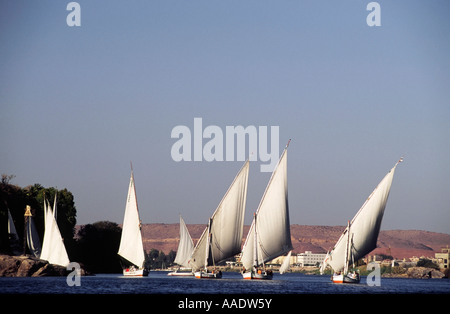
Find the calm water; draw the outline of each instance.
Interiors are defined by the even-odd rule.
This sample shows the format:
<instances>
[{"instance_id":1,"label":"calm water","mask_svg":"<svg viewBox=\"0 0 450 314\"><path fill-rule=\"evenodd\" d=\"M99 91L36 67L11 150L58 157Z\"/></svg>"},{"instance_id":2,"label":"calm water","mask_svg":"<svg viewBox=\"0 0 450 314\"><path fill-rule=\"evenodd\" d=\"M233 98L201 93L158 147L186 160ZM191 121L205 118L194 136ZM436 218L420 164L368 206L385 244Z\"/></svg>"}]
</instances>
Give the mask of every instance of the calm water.
<instances>
[{"instance_id":1,"label":"calm water","mask_svg":"<svg viewBox=\"0 0 450 314\"><path fill-rule=\"evenodd\" d=\"M450 280L444 279L423 279L381 278L381 286L370 287L366 283L366 278L362 277L360 284L334 284L330 282L329 276L306 275L297 273L290 273L282 275L275 273L272 281L244 281L239 273L225 272L222 279L216 280L197 279L193 277L184 278L167 276L167 272L156 272L150 272L149 277L139 278L126 278L119 275L101 274L94 276L81 277L81 286L68 286L65 277L14 278L10 277L0 277L0 294L132 294L299 294L303 293L312 294L450 294Z\"/></svg>"}]
</instances>

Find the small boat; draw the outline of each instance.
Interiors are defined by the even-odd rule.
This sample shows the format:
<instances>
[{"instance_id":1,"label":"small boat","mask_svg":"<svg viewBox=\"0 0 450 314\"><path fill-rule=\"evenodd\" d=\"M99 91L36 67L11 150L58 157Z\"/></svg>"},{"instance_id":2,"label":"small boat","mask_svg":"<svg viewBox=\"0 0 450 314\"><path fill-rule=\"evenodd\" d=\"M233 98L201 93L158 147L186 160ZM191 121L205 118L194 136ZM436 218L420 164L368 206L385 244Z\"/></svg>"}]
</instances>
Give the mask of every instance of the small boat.
<instances>
[{"instance_id":1,"label":"small boat","mask_svg":"<svg viewBox=\"0 0 450 314\"><path fill-rule=\"evenodd\" d=\"M8 215L8 222L7 229L9 241L10 248L14 256L15 255L19 255L23 253L21 249L21 243L20 243L18 234L12 217L8 207L7 211ZM44 207L45 205L45 200L44 202Z\"/></svg>"},{"instance_id":2,"label":"small boat","mask_svg":"<svg viewBox=\"0 0 450 314\"><path fill-rule=\"evenodd\" d=\"M337 283L359 283L360 281L360 276L358 272L356 271L352 271L354 272L347 272L346 274L338 273L333 274L332 278L332 282Z\"/></svg>"},{"instance_id":3,"label":"small boat","mask_svg":"<svg viewBox=\"0 0 450 314\"><path fill-rule=\"evenodd\" d=\"M279 273L282 274L283 274L290 270L290 262L292 251L293 250L291 250L284 259L282 264L279 270Z\"/></svg>"},{"instance_id":4,"label":"small boat","mask_svg":"<svg viewBox=\"0 0 450 314\"><path fill-rule=\"evenodd\" d=\"M56 197L56 193L55 196L53 210L48 202L44 197L44 234L41 253L40 254L40 259L47 260L50 264L54 264L62 266L67 266L70 262L64 243L64 242L57 224L56 217L57 208Z\"/></svg>"},{"instance_id":5,"label":"small boat","mask_svg":"<svg viewBox=\"0 0 450 314\"><path fill-rule=\"evenodd\" d=\"M178 247L176 256L174 262L175 263L183 267L189 271L181 271L181 267L176 269L176 270L168 273L168 276L192 276L194 275L191 269L187 268L189 260L192 254L194 247L193 241L190 235L186 225L183 219L180 214L180 239Z\"/></svg>"},{"instance_id":6,"label":"small boat","mask_svg":"<svg viewBox=\"0 0 450 314\"><path fill-rule=\"evenodd\" d=\"M194 273L195 277L195 278L202 279L218 279L222 278L222 272L219 270L213 269L211 270L208 269L204 270L200 270Z\"/></svg>"},{"instance_id":7,"label":"small boat","mask_svg":"<svg viewBox=\"0 0 450 314\"><path fill-rule=\"evenodd\" d=\"M290 230L288 198L287 181L287 154L288 142L271 177L255 214L248 234L242 250L241 261L243 265L242 275L244 279L253 279L268 280L272 279L273 275L272 271L265 268L265 263L292 250Z\"/></svg>"},{"instance_id":8,"label":"small boat","mask_svg":"<svg viewBox=\"0 0 450 314\"><path fill-rule=\"evenodd\" d=\"M186 277L190 277L194 276L194 274L190 268L188 271L182 271L180 268L168 273L167 275L169 276Z\"/></svg>"},{"instance_id":9,"label":"small boat","mask_svg":"<svg viewBox=\"0 0 450 314\"><path fill-rule=\"evenodd\" d=\"M129 277L143 277L148 276L149 272L147 269L142 267L138 268L133 265L129 267L123 269L123 275Z\"/></svg>"},{"instance_id":10,"label":"small boat","mask_svg":"<svg viewBox=\"0 0 450 314\"><path fill-rule=\"evenodd\" d=\"M121 237L118 254L122 259L122 264L127 266L123 268L123 276L137 277L148 276L149 272L144 266L145 258L141 230L141 222L139 216L139 214L134 179L133 170L131 166L131 174L128 192Z\"/></svg>"},{"instance_id":11,"label":"small boat","mask_svg":"<svg viewBox=\"0 0 450 314\"><path fill-rule=\"evenodd\" d=\"M34 221L33 217L31 213L31 209L29 205L27 205L26 208L25 219L26 229L26 233L27 245L29 250L36 258L40 258L41 252L41 245L36 227Z\"/></svg>"},{"instance_id":12,"label":"small boat","mask_svg":"<svg viewBox=\"0 0 450 314\"><path fill-rule=\"evenodd\" d=\"M217 279L222 277L222 272L215 269L215 264L234 256L240 252L242 238L243 232L244 216L246 202L249 166L249 161L247 160L235 178L208 222L208 223L196 245L188 264L193 269L196 278L200 278Z\"/></svg>"},{"instance_id":13,"label":"small boat","mask_svg":"<svg viewBox=\"0 0 450 314\"><path fill-rule=\"evenodd\" d=\"M250 271L245 271L241 274L243 275L243 279L248 280L252 279L261 280L270 280L273 278L273 274L272 270L266 270L262 268L254 268Z\"/></svg>"},{"instance_id":14,"label":"small boat","mask_svg":"<svg viewBox=\"0 0 450 314\"><path fill-rule=\"evenodd\" d=\"M386 206L392 183L395 170L398 164L404 160L401 158L382 180L370 195L353 218L348 224L335 245L332 250L328 252L320 268L321 274L328 265L334 270L334 274L331 278L332 282L337 283L360 283L360 274L356 271L350 271L349 266L375 249L379 233L384 212Z\"/></svg>"}]
</instances>

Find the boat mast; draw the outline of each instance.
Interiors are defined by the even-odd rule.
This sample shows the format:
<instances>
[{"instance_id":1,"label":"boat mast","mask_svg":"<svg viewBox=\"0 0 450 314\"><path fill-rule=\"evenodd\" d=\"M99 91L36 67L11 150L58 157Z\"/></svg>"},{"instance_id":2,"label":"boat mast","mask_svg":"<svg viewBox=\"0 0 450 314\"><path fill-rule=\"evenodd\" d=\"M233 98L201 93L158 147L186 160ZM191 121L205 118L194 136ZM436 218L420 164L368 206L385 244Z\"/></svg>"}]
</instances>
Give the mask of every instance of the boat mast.
<instances>
[{"instance_id":1,"label":"boat mast","mask_svg":"<svg viewBox=\"0 0 450 314\"><path fill-rule=\"evenodd\" d=\"M138 213L139 221L139 228L141 231L141 227L142 223L139 216L138 202L137 199L135 183L134 179L134 175L133 171L132 162L130 161L131 172L131 176L133 184L133 190L135 198L136 205L136 209Z\"/></svg>"},{"instance_id":2,"label":"boat mast","mask_svg":"<svg viewBox=\"0 0 450 314\"><path fill-rule=\"evenodd\" d=\"M131 181L132 179L134 197L136 205L136 209L138 218L139 228L139 232L141 232L142 226L142 222L140 218L138 204L136 191L134 175L132 164L132 161L130 161L131 175ZM142 263L142 265L135 265L143 268L145 264L145 257L144 260ZM144 258L145 256L145 252L143 249L144 253Z\"/></svg>"},{"instance_id":3,"label":"boat mast","mask_svg":"<svg viewBox=\"0 0 450 314\"><path fill-rule=\"evenodd\" d=\"M347 232L347 238L346 251L345 255L344 270L344 274L347 274L348 270L348 259L349 251L350 233L350 221L348 221Z\"/></svg>"},{"instance_id":4,"label":"boat mast","mask_svg":"<svg viewBox=\"0 0 450 314\"><path fill-rule=\"evenodd\" d=\"M205 260L204 265L205 263L205 272L207 271L208 261L209 252L210 248L211 240L211 228L212 218L210 218L208 222L208 226L207 241L205 249Z\"/></svg>"},{"instance_id":5,"label":"boat mast","mask_svg":"<svg viewBox=\"0 0 450 314\"><path fill-rule=\"evenodd\" d=\"M256 222L256 218L257 216L255 212L254 215L254 247L254 251L253 249L254 255L254 267L256 272L256 268L258 265L258 256L257 247L258 247L257 243L257 239Z\"/></svg>"}]
</instances>

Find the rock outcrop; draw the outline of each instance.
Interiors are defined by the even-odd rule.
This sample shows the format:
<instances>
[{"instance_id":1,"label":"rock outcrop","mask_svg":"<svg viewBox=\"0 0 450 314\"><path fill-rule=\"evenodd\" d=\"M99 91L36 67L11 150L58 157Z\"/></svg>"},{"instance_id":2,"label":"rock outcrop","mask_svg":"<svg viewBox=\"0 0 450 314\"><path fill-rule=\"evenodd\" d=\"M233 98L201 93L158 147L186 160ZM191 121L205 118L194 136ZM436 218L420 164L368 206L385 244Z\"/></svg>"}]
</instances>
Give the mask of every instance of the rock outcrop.
<instances>
[{"instance_id":1,"label":"rock outcrop","mask_svg":"<svg viewBox=\"0 0 450 314\"><path fill-rule=\"evenodd\" d=\"M433 278L443 278L445 277L444 273L432 268L420 267L412 267L407 270L407 276L410 278L426 279Z\"/></svg>"},{"instance_id":2,"label":"rock outcrop","mask_svg":"<svg viewBox=\"0 0 450 314\"><path fill-rule=\"evenodd\" d=\"M70 272L65 267L51 264L44 260L39 259L26 255L18 256L0 255L0 277L29 277L52 276L67 276Z\"/></svg>"}]
</instances>

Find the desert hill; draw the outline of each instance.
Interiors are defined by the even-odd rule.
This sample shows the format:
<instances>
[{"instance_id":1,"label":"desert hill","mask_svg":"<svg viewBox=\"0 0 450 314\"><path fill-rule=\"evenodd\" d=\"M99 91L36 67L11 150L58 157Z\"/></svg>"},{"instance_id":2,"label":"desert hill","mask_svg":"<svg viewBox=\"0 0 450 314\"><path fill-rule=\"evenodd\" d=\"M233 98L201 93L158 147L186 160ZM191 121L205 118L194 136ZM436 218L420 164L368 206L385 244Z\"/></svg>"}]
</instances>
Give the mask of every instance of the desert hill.
<instances>
[{"instance_id":1,"label":"desert hill","mask_svg":"<svg viewBox=\"0 0 450 314\"><path fill-rule=\"evenodd\" d=\"M434 252L440 252L441 248L450 245L450 234L439 233L419 230L381 230L378 238L377 247L372 253L390 255L398 259L407 258L414 256L434 257ZM311 251L314 253L325 253L334 246L345 226L322 226L300 225L291 225L291 238L294 249L292 253L301 253L305 251ZM148 251L153 248L167 253L171 250L176 251L177 249L179 237L179 224L144 224L142 227L144 245L144 249ZM201 224L191 224L187 226L195 245L207 225ZM244 238L247 234L250 226L244 226Z\"/></svg>"}]
</instances>

